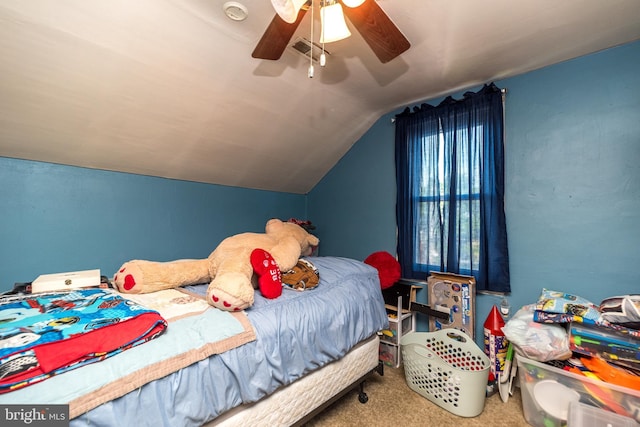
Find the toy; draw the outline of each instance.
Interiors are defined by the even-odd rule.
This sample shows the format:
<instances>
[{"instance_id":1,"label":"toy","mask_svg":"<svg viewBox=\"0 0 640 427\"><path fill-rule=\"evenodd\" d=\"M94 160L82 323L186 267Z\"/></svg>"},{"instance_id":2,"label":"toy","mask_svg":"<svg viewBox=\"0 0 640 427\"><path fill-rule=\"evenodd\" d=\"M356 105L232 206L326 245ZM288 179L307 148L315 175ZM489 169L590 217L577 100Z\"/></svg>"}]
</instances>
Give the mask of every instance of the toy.
<instances>
[{"instance_id":1,"label":"toy","mask_svg":"<svg viewBox=\"0 0 640 427\"><path fill-rule=\"evenodd\" d=\"M474 277L452 273L431 271L427 279L428 295L427 299L431 306L438 312L448 314L448 317L441 318L430 314L429 321L429 331L444 329L457 329L475 339L475 315L476 281Z\"/></svg>"},{"instance_id":2,"label":"toy","mask_svg":"<svg viewBox=\"0 0 640 427\"><path fill-rule=\"evenodd\" d=\"M124 264L115 275L113 282L122 293L146 293L193 284L208 283L207 296L208 303L218 308L229 311L242 310L251 306L254 299L254 283L267 291L267 298L279 295L274 286L279 277L269 274L271 257L281 271L287 271L293 268L301 256L310 255L320 239L310 234L297 224L274 219L267 221L264 233L241 233L224 239L206 259L196 260L178 260L165 263L140 260L133 260ZM254 252L257 248L263 250ZM282 287L278 282L277 287Z\"/></svg>"},{"instance_id":3,"label":"toy","mask_svg":"<svg viewBox=\"0 0 640 427\"><path fill-rule=\"evenodd\" d=\"M496 378L503 374L506 362L506 358L509 342L501 329L506 325L496 305L493 306L485 321L483 326L484 336L484 351L491 361L491 367L490 371Z\"/></svg>"},{"instance_id":4,"label":"toy","mask_svg":"<svg viewBox=\"0 0 640 427\"><path fill-rule=\"evenodd\" d=\"M250 262L253 269L254 273L258 278L258 286L263 296L270 299L274 299L280 296L282 292L282 275L277 263L269 253L263 249L257 248L252 251L250 257Z\"/></svg>"},{"instance_id":5,"label":"toy","mask_svg":"<svg viewBox=\"0 0 640 427\"><path fill-rule=\"evenodd\" d=\"M309 260L303 259L299 259L296 265L292 269L282 273L281 280L283 285L285 285L289 288L299 291L314 289L319 283L319 270Z\"/></svg>"}]
</instances>

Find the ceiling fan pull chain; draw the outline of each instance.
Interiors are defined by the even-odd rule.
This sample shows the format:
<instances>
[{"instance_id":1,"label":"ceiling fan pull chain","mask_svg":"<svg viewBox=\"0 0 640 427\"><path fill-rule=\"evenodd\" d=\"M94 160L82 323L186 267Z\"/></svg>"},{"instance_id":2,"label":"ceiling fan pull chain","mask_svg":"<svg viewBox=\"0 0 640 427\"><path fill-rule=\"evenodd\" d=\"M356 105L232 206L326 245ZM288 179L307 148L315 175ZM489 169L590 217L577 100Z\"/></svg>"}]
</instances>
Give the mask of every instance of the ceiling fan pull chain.
<instances>
[{"instance_id":1,"label":"ceiling fan pull chain","mask_svg":"<svg viewBox=\"0 0 640 427\"><path fill-rule=\"evenodd\" d=\"M313 43L314 9L313 0L311 0L311 20L310 41L311 41L310 46L309 59L308 78L312 78L314 77L313 54L313 47L314 43Z\"/></svg>"},{"instance_id":2,"label":"ceiling fan pull chain","mask_svg":"<svg viewBox=\"0 0 640 427\"><path fill-rule=\"evenodd\" d=\"M326 64L325 46L324 37L324 24L321 29L322 35L321 34L322 48L322 52L320 56L320 64L323 68ZM321 11L324 15L324 8L322 8Z\"/></svg>"}]
</instances>

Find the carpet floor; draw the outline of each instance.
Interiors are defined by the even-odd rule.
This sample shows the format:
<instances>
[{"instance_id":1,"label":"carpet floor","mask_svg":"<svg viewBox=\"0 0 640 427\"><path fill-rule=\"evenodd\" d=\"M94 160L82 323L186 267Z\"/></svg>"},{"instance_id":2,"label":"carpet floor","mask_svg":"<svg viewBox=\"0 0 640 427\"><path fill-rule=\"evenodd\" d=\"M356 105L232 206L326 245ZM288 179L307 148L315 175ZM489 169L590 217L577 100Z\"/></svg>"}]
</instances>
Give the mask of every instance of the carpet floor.
<instances>
[{"instance_id":1,"label":"carpet floor","mask_svg":"<svg viewBox=\"0 0 640 427\"><path fill-rule=\"evenodd\" d=\"M386 426L426 426L449 427L467 426L490 427L511 427L528 426L523 414L521 397L519 388L514 387L514 393L505 404L497 393L486 398L483 412L476 417L468 418L457 416L436 405L409 388L406 382L403 368L392 368L385 366L384 375L373 374L365 383L365 391L368 396L368 403L359 403L357 390L350 392L306 424L307 427Z\"/></svg>"}]
</instances>

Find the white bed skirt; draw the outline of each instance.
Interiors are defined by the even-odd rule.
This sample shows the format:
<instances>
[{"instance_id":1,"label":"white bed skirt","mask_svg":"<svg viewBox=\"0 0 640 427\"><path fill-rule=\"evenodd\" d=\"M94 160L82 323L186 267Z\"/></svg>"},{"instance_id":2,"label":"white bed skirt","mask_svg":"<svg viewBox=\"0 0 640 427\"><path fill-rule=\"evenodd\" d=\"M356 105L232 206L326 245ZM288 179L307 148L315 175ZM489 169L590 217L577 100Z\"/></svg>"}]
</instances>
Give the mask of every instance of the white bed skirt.
<instances>
[{"instance_id":1,"label":"white bed skirt","mask_svg":"<svg viewBox=\"0 0 640 427\"><path fill-rule=\"evenodd\" d=\"M321 368L276 391L258 402L248 405L242 405L231 410L203 426L207 427L220 426L224 427L239 426L263 426L267 427L280 426L291 426L303 418L374 369L379 363L379 337L375 335L360 343L348 352L344 357Z\"/></svg>"}]
</instances>

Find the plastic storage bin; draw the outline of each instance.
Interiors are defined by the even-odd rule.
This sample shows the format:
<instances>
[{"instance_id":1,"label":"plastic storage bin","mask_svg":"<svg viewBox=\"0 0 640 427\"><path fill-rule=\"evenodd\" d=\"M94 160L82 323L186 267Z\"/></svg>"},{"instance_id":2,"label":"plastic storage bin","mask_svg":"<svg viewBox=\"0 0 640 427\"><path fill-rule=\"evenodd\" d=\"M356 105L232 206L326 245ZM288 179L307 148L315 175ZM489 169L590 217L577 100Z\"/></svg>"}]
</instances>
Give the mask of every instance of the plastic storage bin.
<instances>
[{"instance_id":1,"label":"plastic storage bin","mask_svg":"<svg viewBox=\"0 0 640 427\"><path fill-rule=\"evenodd\" d=\"M381 340L379 348L379 360L383 362L386 365L390 367L397 367L399 361L398 359L397 348L391 344L386 343Z\"/></svg>"},{"instance_id":2,"label":"plastic storage bin","mask_svg":"<svg viewBox=\"0 0 640 427\"><path fill-rule=\"evenodd\" d=\"M521 390L524 417L529 424L536 427L564 426L568 425L570 407L578 402L617 415L640 421L640 391L622 387L573 373L517 355L518 377ZM600 424L579 424L583 426L600 426ZM616 427L621 424L614 424L610 427ZM606 423L601 426L607 427Z\"/></svg>"},{"instance_id":3,"label":"plastic storage bin","mask_svg":"<svg viewBox=\"0 0 640 427\"><path fill-rule=\"evenodd\" d=\"M572 402L569 407L568 416L567 427L638 427L638 424L631 418L591 406L578 402Z\"/></svg>"},{"instance_id":4,"label":"plastic storage bin","mask_svg":"<svg viewBox=\"0 0 640 427\"><path fill-rule=\"evenodd\" d=\"M456 415L464 417L473 417L481 414L484 408L488 376L491 363L489 359L466 333L454 329L446 329L433 332L412 332L401 338L402 357L404 362L406 381L411 389L439 406Z\"/></svg>"},{"instance_id":5,"label":"plastic storage bin","mask_svg":"<svg viewBox=\"0 0 640 427\"><path fill-rule=\"evenodd\" d=\"M389 328L382 331L382 339L387 342L395 344L399 344L398 341L398 337L407 334L413 330L413 319L411 315L403 314L401 319L395 318L389 320ZM401 327L401 334L398 333L398 328Z\"/></svg>"}]
</instances>

